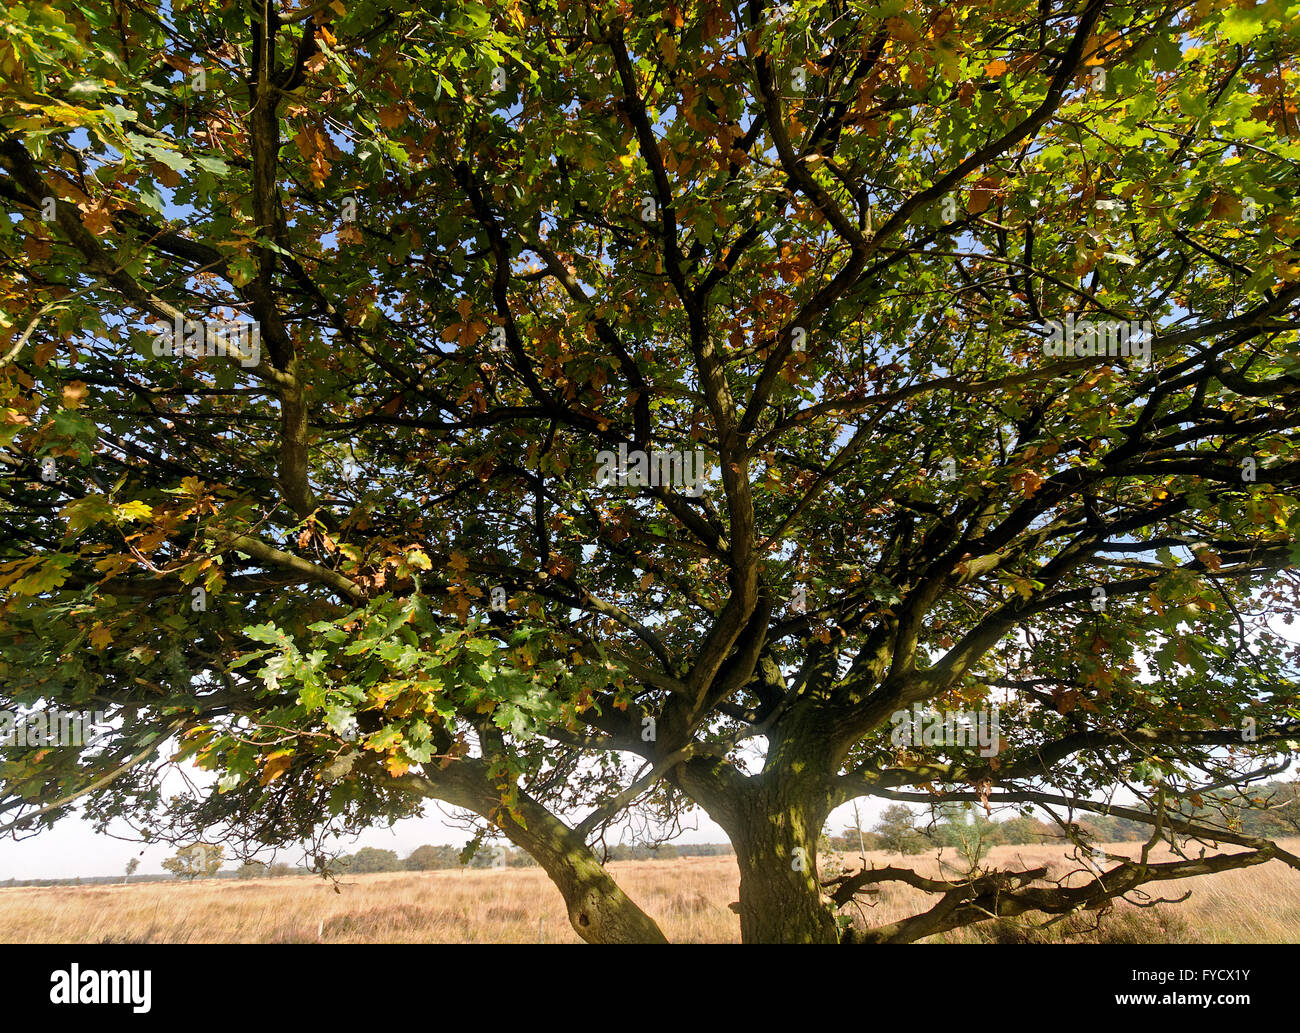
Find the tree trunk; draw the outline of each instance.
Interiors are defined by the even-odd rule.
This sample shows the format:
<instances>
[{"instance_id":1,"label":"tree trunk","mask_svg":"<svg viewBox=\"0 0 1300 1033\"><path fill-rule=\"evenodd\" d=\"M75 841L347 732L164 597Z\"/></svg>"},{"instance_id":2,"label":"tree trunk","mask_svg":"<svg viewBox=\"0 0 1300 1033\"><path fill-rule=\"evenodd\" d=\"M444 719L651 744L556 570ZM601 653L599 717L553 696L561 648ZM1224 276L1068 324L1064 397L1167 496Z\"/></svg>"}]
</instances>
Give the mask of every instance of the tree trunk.
<instances>
[{"instance_id":1,"label":"tree trunk","mask_svg":"<svg viewBox=\"0 0 1300 1033\"><path fill-rule=\"evenodd\" d=\"M739 903L732 907L740 914L743 943L840 943L834 905L821 889L817 872L817 846L830 807L828 767L836 761L825 740L810 734L797 743L792 736L769 740L769 761L764 773L747 777L713 757L697 757L678 767L671 776L674 783L725 830L736 854L740 875Z\"/></svg>"},{"instance_id":2,"label":"tree trunk","mask_svg":"<svg viewBox=\"0 0 1300 1033\"><path fill-rule=\"evenodd\" d=\"M591 943L668 943L658 925L623 892L579 835L524 793L519 793L514 805L521 821L517 820L501 806L500 794L477 761L467 759L458 761L434 777L410 775L392 780L392 784L474 811L492 821L516 844L537 860L563 896L571 925L582 939Z\"/></svg>"},{"instance_id":3,"label":"tree trunk","mask_svg":"<svg viewBox=\"0 0 1300 1033\"><path fill-rule=\"evenodd\" d=\"M789 795L760 793L744 802L731 837L736 850L741 879L738 899L743 943L839 943L839 935L833 907L822 893L817 874L817 844L825 817L817 806Z\"/></svg>"},{"instance_id":4,"label":"tree trunk","mask_svg":"<svg viewBox=\"0 0 1300 1033\"><path fill-rule=\"evenodd\" d=\"M563 895L571 924L577 933L587 942L608 944L667 943L666 938L655 922L628 897L584 846L580 855L565 851L547 858L534 854Z\"/></svg>"}]
</instances>

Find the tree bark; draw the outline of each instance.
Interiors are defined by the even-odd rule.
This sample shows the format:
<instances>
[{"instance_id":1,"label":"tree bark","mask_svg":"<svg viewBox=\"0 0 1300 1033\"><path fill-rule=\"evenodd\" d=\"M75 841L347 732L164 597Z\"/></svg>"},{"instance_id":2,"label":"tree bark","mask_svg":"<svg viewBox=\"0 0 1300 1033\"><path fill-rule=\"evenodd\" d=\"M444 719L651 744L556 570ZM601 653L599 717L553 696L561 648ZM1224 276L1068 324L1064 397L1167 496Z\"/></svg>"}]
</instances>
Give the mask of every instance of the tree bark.
<instances>
[{"instance_id":1,"label":"tree bark","mask_svg":"<svg viewBox=\"0 0 1300 1033\"><path fill-rule=\"evenodd\" d=\"M839 935L833 907L822 892L817 872L817 844L825 817L818 806L791 793L759 791L741 805L742 819L730 833L740 870L739 910L743 943L839 943Z\"/></svg>"},{"instance_id":2,"label":"tree bark","mask_svg":"<svg viewBox=\"0 0 1300 1033\"><path fill-rule=\"evenodd\" d=\"M818 842L833 802L829 792L828 766L836 760L820 730L801 723L797 734L773 734L769 741L769 757L763 773L748 777L718 758L698 757L675 768L669 779L724 829L735 850L740 874L739 901L732 908L740 914L742 943L840 943L834 903L823 893L817 873Z\"/></svg>"},{"instance_id":3,"label":"tree bark","mask_svg":"<svg viewBox=\"0 0 1300 1033\"><path fill-rule=\"evenodd\" d=\"M502 806L499 792L474 760L459 760L433 777L408 775L393 781L404 788L472 811L495 823L514 844L536 859L564 897L570 923L579 936L588 943L668 943L666 938L654 920L638 907L619 887L580 836L541 805L520 791L515 807L519 821Z\"/></svg>"}]
</instances>

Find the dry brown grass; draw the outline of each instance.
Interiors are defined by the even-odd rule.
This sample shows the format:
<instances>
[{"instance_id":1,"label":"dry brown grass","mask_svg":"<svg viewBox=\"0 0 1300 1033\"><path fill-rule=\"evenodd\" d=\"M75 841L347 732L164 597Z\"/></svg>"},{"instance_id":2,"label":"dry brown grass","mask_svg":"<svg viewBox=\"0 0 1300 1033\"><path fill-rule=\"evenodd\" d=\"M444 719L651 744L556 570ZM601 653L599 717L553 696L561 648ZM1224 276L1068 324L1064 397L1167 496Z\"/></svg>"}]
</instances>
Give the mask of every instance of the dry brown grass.
<instances>
[{"instance_id":1,"label":"dry brown grass","mask_svg":"<svg viewBox=\"0 0 1300 1033\"><path fill-rule=\"evenodd\" d=\"M0 939L15 943L72 942L324 942L328 943L425 942L579 942L568 924L560 896L538 868L359 875L342 879L339 890L312 877L102 886L0 889ZM1277 861L1264 865L1156 887L1157 892L1172 897L1193 890L1188 902L1141 911L1123 903L1094 930L1095 916L1073 919L1043 932L1029 932L1024 922L989 924L936 938L944 942L1058 940L1065 938L1094 942L1300 942L1300 875ZM726 905L735 900L738 876L732 857L610 863L610 870L629 895L652 915L672 942L738 942L740 920ZM898 919L926 907L927 895L905 886L885 884L872 907L863 907L856 921L874 926ZM1057 846L994 847L985 862L1002 866L1053 865L1053 875L1076 868ZM958 859L952 850L907 859L872 851L866 859L879 865L907 863L932 876ZM1108 845L1112 853L1136 856L1137 844ZM856 870L857 857L845 857L847 866Z\"/></svg>"}]
</instances>

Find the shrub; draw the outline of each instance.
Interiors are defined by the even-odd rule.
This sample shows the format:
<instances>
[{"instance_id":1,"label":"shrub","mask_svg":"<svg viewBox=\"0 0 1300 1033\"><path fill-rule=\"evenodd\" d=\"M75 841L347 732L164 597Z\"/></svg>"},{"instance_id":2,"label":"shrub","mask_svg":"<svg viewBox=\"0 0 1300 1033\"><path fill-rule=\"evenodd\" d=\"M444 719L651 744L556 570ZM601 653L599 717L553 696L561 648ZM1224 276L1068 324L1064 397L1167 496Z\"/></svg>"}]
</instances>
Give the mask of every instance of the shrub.
<instances>
[{"instance_id":1,"label":"shrub","mask_svg":"<svg viewBox=\"0 0 1300 1033\"><path fill-rule=\"evenodd\" d=\"M396 853L390 850L368 847L364 847L355 854L339 859L339 867L347 872L357 874L384 872L394 872L403 870L403 866Z\"/></svg>"}]
</instances>

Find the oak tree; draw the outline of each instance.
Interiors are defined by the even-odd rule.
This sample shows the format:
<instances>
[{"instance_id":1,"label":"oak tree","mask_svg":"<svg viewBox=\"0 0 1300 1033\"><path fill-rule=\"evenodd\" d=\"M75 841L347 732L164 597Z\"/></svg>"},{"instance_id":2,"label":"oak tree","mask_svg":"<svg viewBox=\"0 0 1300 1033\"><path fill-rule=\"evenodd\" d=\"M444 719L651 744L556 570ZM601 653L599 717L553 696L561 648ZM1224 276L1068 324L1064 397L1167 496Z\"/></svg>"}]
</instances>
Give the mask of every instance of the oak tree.
<instances>
[{"instance_id":1,"label":"oak tree","mask_svg":"<svg viewBox=\"0 0 1300 1033\"><path fill-rule=\"evenodd\" d=\"M1210 799L1267 806L1250 788L1281 770L1300 736L1295 645L1282 632L1296 610L1298 404L1297 3L798 0L792 3L586 0L171 0L20 0L0 17L0 702L12 709L102 710L112 731L87 748L2 746L0 816L14 835L45 827L78 808L99 825L131 820L151 837L252 847L319 841L444 802L472 813L536 859L563 894L573 926L586 941L663 941L661 930L602 866L604 835L633 817L664 836L695 806L722 826L737 851L740 930L745 941L908 942L995 916L1100 909L1148 884L1296 856L1207 807ZM897 866L819 876L818 839L833 808L860 799L1026 809L1079 840L1090 813L1144 822L1172 859L1080 855L1083 878L1049 882L1045 870L981 868L940 880ZM889 880L933 894L933 905L886 925L848 922L853 898ZM900 735L900 721L997 710L997 749L955 735ZM173 768L200 773L175 800L162 777Z\"/></svg>"}]
</instances>

